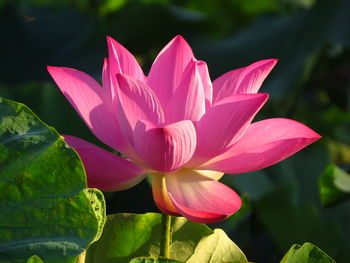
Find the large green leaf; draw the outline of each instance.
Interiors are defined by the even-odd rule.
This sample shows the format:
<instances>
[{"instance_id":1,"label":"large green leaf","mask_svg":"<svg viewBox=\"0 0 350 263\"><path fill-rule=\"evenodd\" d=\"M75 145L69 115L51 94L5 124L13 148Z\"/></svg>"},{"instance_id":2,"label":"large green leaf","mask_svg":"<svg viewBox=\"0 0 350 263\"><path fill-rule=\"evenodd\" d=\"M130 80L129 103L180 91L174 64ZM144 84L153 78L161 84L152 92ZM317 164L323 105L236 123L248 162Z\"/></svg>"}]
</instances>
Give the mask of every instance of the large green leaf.
<instances>
[{"instance_id":1,"label":"large green leaf","mask_svg":"<svg viewBox=\"0 0 350 263\"><path fill-rule=\"evenodd\" d=\"M322 174L319 179L319 184L321 203L325 205L329 205L350 198L350 175L345 171L339 168L335 165L329 165Z\"/></svg>"},{"instance_id":2,"label":"large green leaf","mask_svg":"<svg viewBox=\"0 0 350 263\"><path fill-rule=\"evenodd\" d=\"M335 263L335 261L331 258L324 252L320 249L314 245L310 243L305 243L301 246L297 244L293 245L281 261L281 263L308 263L312 262L323 263Z\"/></svg>"},{"instance_id":3,"label":"large green leaf","mask_svg":"<svg viewBox=\"0 0 350 263\"><path fill-rule=\"evenodd\" d=\"M63 262L61 258L65 258L64 262L72 262L76 256L86 249L88 245L99 237L105 220L105 205L102 193L98 189L86 189L86 176L81 162L75 151L67 146L62 137L52 128L41 122L30 109L22 104L0 98L0 238L0 260L12 260L16 262L23 262L34 254L39 256L43 261L54 262Z\"/></svg>"},{"instance_id":4,"label":"large green leaf","mask_svg":"<svg viewBox=\"0 0 350 263\"><path fill-rule=\"evenodd\" d=\"M136 257L149 257L158 258L160 250L161 214L153 213L145 214L117 214L108 216L104 231L99 241L90 246L87 252L86 263L97 263L101 262L108 263L128 262ZM170 258L181 262L192 263L246 262L248 261L243 253L227 236L221 229L212 230L205 225L188 221L182 217L172 217L171 227L172 231L172 241L170 247Z\"/></svg>"}]
</instances>

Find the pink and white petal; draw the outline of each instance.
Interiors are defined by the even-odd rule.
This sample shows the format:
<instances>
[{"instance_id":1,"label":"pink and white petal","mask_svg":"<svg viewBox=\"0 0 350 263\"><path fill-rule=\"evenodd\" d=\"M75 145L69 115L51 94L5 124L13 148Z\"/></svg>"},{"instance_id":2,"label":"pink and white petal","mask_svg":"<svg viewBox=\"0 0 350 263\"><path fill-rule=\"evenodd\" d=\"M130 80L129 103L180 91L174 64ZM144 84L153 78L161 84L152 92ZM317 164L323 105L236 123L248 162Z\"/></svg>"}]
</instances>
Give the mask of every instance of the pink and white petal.
<instances>
[{"instance_id":1,"label":"pink and white petal","mask_svg":"<svg viewBox=\"0 0 350 263\"><path fill-rule=\"evenodd\" d=\"M146 121L139 121L136 125L134 133L134 140L135 150L144 161L153 169L162 172L171 172L180 168L191 159L196 147L196 133L195 128L192 122L188 120L178 122L174 123L161 128L157 127L151 123Z\"/></svg>"},{"instance_id":2,"label":"pink and white petal","mask_svg":"<svg viewBox=\"0 0 350 263\"><path fill-rule=\"evenodd\" d=\"M220 154L237 141L245 131L253 119L256 114L267 100L268 96L269 95L260 93L261 94L245 94L232 96L225 99L214 105L202 118L196 125L197 135L197 146L195 154L190 162L189 167L194 167L201 163L205 162Z\"/></svg>"},{"instance_id":3,"label":"pink and white petal","mask_svg":"<svg viewBox=\"0 0 350 263\"><path fill-rule=\"evenodd\" d=\"M196 170L196 174L197 173L203 176L211 179L217 181L225 174L222 172L211 170ZM185 169L187 169L186 167Z\"/></svg>"},{"instance_id":4,"label":"pink and white petal","mask_svg":"<svg viewBox=\"0 0 350 263\"><path fill-rule=\"evenodd\" d=\"M144 81L144 75L142 70L140 66L135 58L128 50L115 40L107 35L108 53L110 64L110 71L113 78L118 72L127 75L139 80Z\"/></svg>"},{"instance_id":5,"label":"pink and white petal","mask_svg":"<svg viewBox=\"0 0 350 263\"><path fill-rule=\"evenodd\" d=\"M165 178L169 196L179 213L194 222L206 223L214 223L225 219L240 209L241 205L241 200L238 194L230 188L225 185L202 175L193 170L183 169L178 172L173 174L167 174Z\"/></svg>"},{"instance_id":6,"label":"pink and white petal","mask_svg":"<svg viewBox=\"0 0 350 263\"><path fill-rule=\"evenodd\" d=\"M236 94L257 93L263 82L274 67L277 63L277 59L266 59L253 63L249 66L230 71L226 73L217 79L213 83L213 102L214 104L221 100L225 98Z\"/></svg>"},{"instance_id":7,"label":"pink and white petal","mask_svg":"<svg viewBox=\"0 0 350 263\"><path fill-rule=\"evenodd\" d=\"M179 215L179 213L173 203L170 199L167 188L166 187L165 178L166 174L158 173L152 173L152 187L153 197L155 202L157 206L163 213L173 215Z\"/></svg>"},{"instance_id":8,"label":"pink and white petal","mask_svg":"<svg viewBox=\"0 0 350 263\"><path fill-rule=\"evenodd\" d=\"M75 149L78 153L84 165L87 175L88 187L95 188L108 192L124 190L132 187L140 182L148 171L145 169L127 160L122 158L79 138L68 135L63 135L65 140L69 146Z\"/></svg>"},{"instance_id":9,"label":"pink and white petal","mask_svg":"<svg viewBox=\"0 0 350 263\"><path fill-rule=\"evenodd\" d=\"M184 39L179 35L178 35L169 42L161 51L155 60L152 66L147 80L147 84L152 88L159 99L162 105L165 106L178 86L182 75L187 65L194 57L194 56L190 47Z\"/></svg>"},{"instance_id":10,"label":"pink and white petal","mask_svg":"<svg viewBox=\"0 0 350 263\"><path fill-rule=\"evenodd\" d=\"M206 110L207 110L211 107L212 103L213 92L213 88L209 73L207 65L204 61L200 61L197 63L198 67L199 73L201 77L202 84L204 91L205 98Z\"/></svg>"},{"instance_id":11,"label":"pink and white petal","mask_svg":"<svg viewBox=\"0 0 350 263\"><path fill-rule=\"evenodd\" d=\"M93 79L88 75L80 71L74 69L62 67L54 67L48 66L47 68L49 72L62 92L96 137L109 146L119 151L123 151L126 147L126 143L121 135L117 119L117 115L113 111L111 102L105 93L105 90Z\"/></svg>"},{"instance_id":12,"label":"pink and white petal","mask_svg":"<svg viewBox=\"0 0 350 263\"><path fill-rule=\"evenodd\" d=\"M231 147L228 151L210 161L206 164L202 165L199 169L212 169L228 173L241 173L253 171L265 168L283 160L297 152L312 143L321 138L321 136L303 124L293 120L280 118L274 118L261 121L251 124L245 133L236 144Z\"/></svg>"},{"instance_id":13,"label":"pink and white petal","mask_svg":"<svg viewBox=\"0 0 350 263\"><path fill-rule=\"evenodd\" d=\"M202 117L205 112L205 96L200 74L199 71L199 66L200 62L191 60L185 70L180 83L177 89L173 95L170 100L164 108L166 123L172 123L183 120L189 120L198 121Z\"/></svg>"},{"instance_id":14,"label":"pink and white petal","mask_svg":"<svg viewBox=\"0 0 350 263\"><path fill-rule=\"evenodd\" d=\"M117 74L117 79L119 87L118 94L118 118L120 126L124 136L128 139L129 143L133 146L133 131L138 120L145 120L157 125L164 124L164 114L161 105L153 91L143 82L123 74Z\"/></svg>"}]
</instances>

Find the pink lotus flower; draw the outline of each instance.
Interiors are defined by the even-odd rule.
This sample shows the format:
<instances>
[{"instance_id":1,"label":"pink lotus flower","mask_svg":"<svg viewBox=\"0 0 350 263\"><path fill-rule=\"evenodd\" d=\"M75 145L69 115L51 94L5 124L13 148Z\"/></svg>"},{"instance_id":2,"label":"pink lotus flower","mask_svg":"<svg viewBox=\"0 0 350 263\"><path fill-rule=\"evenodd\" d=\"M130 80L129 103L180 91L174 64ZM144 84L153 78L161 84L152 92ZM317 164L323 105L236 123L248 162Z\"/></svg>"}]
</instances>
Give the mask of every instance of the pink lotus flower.
<instances>
[{"instance_id":1,"label":"pink lotus flower","mask_svg":"<svg viewBox=\"0 0 350 263\"><path fill-rule=\"evenodd\" d=\"M237 211L241 205L240 197L231 189L218 181L224 173L242 173L261 169L274 164L295 153L320 138L318 134L299 122L281 118L269 119L251 123L254 117L267 100L268 94L257 93L262 83L278 61L274 59L262 60L245 67L228 72L211 83L206 63L195 59L190 47L181 36L177 36L160 52L146 77L134 57L122 46L110 37L107 38L109 58L105 59L102 74L102 86L88 75L75 69L60 67L48 67L49 72L63 93L90 129L103 142L127 157L123 158L76 137L64 135L68 144L78 152L86 168L89 187L95 187L105 191L118 191L132 187L143 179L146 173L152 174L152 186L154 199L159 209L168 214L181 215L193 221L210 223L225 219Z\"/></svg>"}]
</instances>

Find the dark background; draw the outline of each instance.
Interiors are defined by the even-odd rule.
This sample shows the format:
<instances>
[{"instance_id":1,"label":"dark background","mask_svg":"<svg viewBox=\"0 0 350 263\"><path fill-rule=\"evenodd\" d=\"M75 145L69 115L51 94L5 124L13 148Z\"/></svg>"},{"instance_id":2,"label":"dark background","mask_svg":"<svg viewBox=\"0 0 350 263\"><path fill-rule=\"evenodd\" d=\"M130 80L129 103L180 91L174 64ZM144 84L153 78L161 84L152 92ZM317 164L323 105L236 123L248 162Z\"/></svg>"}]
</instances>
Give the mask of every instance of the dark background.
<instances>
[{"instance_id":1,"label":"dark background","mask_svg":"<svg viewBox=\"0 0 350 263\"><path fill-rule=\"evenodd\" d=\"M0 96L27 104L43 121L57 129L60 133L78 136L95 143L100 144L88 130L55 85L46 70L46 65L73 67L82 70L100 81L103 58L107 56L105 35L110 35L130 50L138 59L146 73L156 55L167 42L177 34L183 35L192 47L197 58L207 62L213 80L220 75L235 68L245 66L257 60L268 58L278 58L279 62L263 86L262 91L270 94L270 99L257 118L284 117L295 119L306 124L322 135L323 139L283 162L265 170L243 175L225 175L223 181L239 192L244 200L244 205L240 212L229 219L212 227L222 227L247 255L250 261L263 262L277 262L292 244L309 241L314 243L339 262L350 263L350 202L345 200L326 207L321 205L318 182L320 176L328 165L334 163L349 171L350 152L350 0L321 1L311 0L191 0L187 1L175 0L45 0L12 1L0 0L0 26L1 30L0 53ZM154 204L147 180L130 190L107 195L108 213L125 212L143 213L150 211L158 211Z\"/></svg>"}]
</instances>

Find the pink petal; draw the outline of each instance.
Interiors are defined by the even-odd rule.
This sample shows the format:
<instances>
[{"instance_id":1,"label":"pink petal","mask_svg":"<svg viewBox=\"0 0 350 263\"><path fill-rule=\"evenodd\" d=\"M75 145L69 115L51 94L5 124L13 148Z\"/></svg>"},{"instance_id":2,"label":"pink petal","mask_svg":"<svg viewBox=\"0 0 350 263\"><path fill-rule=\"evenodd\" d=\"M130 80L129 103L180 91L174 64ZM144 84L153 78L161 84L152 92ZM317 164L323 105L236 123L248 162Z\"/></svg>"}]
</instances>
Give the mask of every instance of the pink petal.
<instances>
[{"instance_id":1,"label":"pink petal","mask_svg":"<svg viewBox=\"0 0 350 263\"><path fill-rule=\"evenodd\" d=\"M225 185L202 175L196 171L184 169L174 174L167 174L165 178L169 196L179 213L194 222L206 223L212 223L226 219L228 217L241 208L241 200L237 193Z\"/></svg>"},{"instance_id":2,"label":"pink petal","mask_svg":"<svg viewBox=\"0 0 350 263\"><path fill-rule=\"evenodd\" d=\"M113 111L111 102L106 94L106 92L96 81L86 74L75 69L60 67L52 67L48 66L47 68L49 72L62 92L90 129L102 142L117 150L122 151L125 149L126 143L121 135L117 119L116 113Z\"/></svg>"},{"instance_id":3,"label":"pink petal","mask_svg":"<svg viewBox=\"0 0 350 263\"><path fill-rule=\"evenodd\" d=\"M157 206L163 213L173 215L179 215L179 213L173 203L170 199L166 185L165 180L165 178L166 174L158 173L152 173L152 189L154 200Z\"/></svg>"},{"instance_id":4,"label":"pink petal","mask_svg":"<svg viewBox=\"0 0 350 263\"><path fill-rule=\"evenodd\" d=\"M199 70L199 65L202 62L195 61L191 61L186 68L181 81L177 89L167 105L166 105L164 110L166 119L166 123L172 123L183 120L189 120L198 121L202 116L205 112L205 98L204 91Z\"/></svg>"},{"instance_id":5,"label":"pink petal","mask_svg":"<svg viewBox=\"0 0 350 263\"><path fill-rule=\"evenodd\" d=\"M108 71L110 82L109 89L111 98L115 104L117 101L115 98L117 94L118 84L116 78L116 74L120 73L125 74L141 81L145 81L145 77L142 70L137 61L131 53L125 48L111 37L107 36L108 54L109 58L108 59Z\"/></svg>"},{"instance_id":6,"label":"pink petal","mask_svg":"<svg viewBox=\"0 0 350 263\"><path fill-rule=\"evenodd\" d=\"M244 132L256 114L266 101L269 95L260 93L261 94L252 94L236 95L222 100L211 108L196 125L197 135L197 147L195 155L190 163L191 167L196 163L204 162L225 151L228 147L236 142Z\"/></svg>"},{"instance_id":7,"label":"pink petal","mask_svg":"<svg viewBox=\"0 0 350 263\"><path fill-rule=\"evenodd\" d=\"M231 96L236 94L257 93L259 89L263 82L276 64L278 59L267 59L260 61L256 62L246 67L240 68L226 73L217 79L213 83L213 102L214 104L226 97Z\"/></svg>"},{"instance_id":8,"label":"pink petal","mask_svg":"<svg viewBox=\"0 0 350 263\"><path fill-rule=\"evenodd\" d=\"M125 48L111 37L107 36L108 52L110 63L110 71L112 76L114 76L118 73L122 73L137 79L144 81L144 75L142 70L137 61L131 53Z\"/></svg>"},{"instance_id":9,"label":"pink petal","mask_svg":"<svg viewBox=\"0 0 350 263\"><path fill-rule=\"evenodd\" d=\"M274 119L269 119L257 122L250 125L246 132L236 144L231 147L228 151L208 162L199 169L212 169L228 173L241 173L248 172L265 168L283 160L290 156L322 137L306 126L298 122L288 119L276 118Z\"/></svg>"},{"instance_id":10,"label":"pink petal","mask_svg":"<svg viewBox=\"0 0 350 263\"><path fill-rule=\"evenodd\" d=\"M212 83L210 77L207 65L205 62L201 61L200 60L197 64L199 73L201 77L201 80L204 91L206 107L206 111L207 110L211 107L212 103L213 91Z\"/></svg>"},{"instance_id":11,"label":"pink petal","mask_svg":"<svg viewBox=\"0 0 350 263\"><path fill-rule=\"evenodd\" d=\"M141 157L152 169L163 172L171 172L177 170L187 162L192 156L195 150L196 144L196 132L193 123L187 119L183 121L177 122L166 126L162 128L158 128L151 123L146 121L139 121L136 125L134 135L134 142L136 151Z\"/></svg>"},{"instance_id":12,"label":"pink petal","mask_svg":"<svg viewBox=\"0 0 350 263\"><path fill-rule=\"evenodd\" d=\"M118 94L119 103L118 105L119 107L118 112L121 129L124 135L129 141L132 146L133 142L133 131L137 121L140 120L145 120L157 125L164 123L164 116L162 108L155 94L145 83L122 74L117 74L117 79L119 87Z\"/></svg>"},{"instance_id":13,"label":"pink petal","mask_svg":"<svg viewBox=\"0 0 350 263\"><path fill-rule=\"evenodd\" d=\"M77 137L67 135L63 135L67 144L75 149L78 153L84 165L87 175L88 183L88 187L95 188L108 192L124 190L130 188L140 182L144 178L143 174L147 173L147 170L135 164L109 152Z\"/></svg>"},{"instance_id":14,"label":"pink petal","mask_svg":"<svg viewBox=\"0 0 350 263\"><path fill-rule=\"evenodd\" d=\"M186 67L190 60L194 58L192 51L190 47L187 43L182 37L178 35L173 39L164 47L155 60L151 68L148 78L147 83L154 91L163 106L166 105L178 86L182 75Z\"/></svg>"},{"instance_id":15,"label":"pink petal","mask_svg":"<svg viewBox=\"0 0 350 263\"><path fill-rule=\"evenodd\" d=\"M112 88L114 84L113 83L111 76L110 70L110 66L109 59L105 57L104 61L102 73L102 85L110 101L112 101L114 100L115 92L114 88Z\"/></svg>"}]
</instances>

